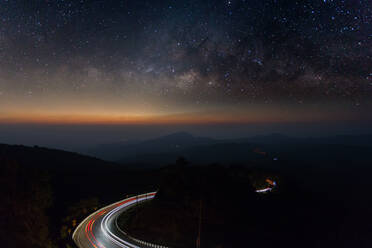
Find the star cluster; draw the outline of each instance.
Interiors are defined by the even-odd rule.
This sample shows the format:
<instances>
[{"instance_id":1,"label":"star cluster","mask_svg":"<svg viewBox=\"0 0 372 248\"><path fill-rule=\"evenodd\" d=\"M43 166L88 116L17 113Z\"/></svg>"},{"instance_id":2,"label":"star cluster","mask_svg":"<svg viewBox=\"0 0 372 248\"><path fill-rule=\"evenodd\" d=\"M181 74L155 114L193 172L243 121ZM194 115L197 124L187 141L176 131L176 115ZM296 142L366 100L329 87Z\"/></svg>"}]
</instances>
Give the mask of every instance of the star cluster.
<instances>
[{"instance_id":1,"label":"star cluster","mask_svg":"<svg viewBox=\"0 0 372 248\"><path fill-rule=\"evenodd\" d=\"M281 105L326 104L361 107L369 104L372 96L372 2L368 0L324 0L282 1L278 0L182 1L170 0L166 1L62 0L17 0L11 1L1 0L0 5L0 102L4 108L15 110L22 108L44 109L49 112L62 111L64 105L70 110L78 106L79 111L94 111L119 113L154 113L162 109L165 113L215 109L220 109L226 106L241 108L258 104ZM0 109L3 114L7 109Z\"/></svg>"}]
</instances>

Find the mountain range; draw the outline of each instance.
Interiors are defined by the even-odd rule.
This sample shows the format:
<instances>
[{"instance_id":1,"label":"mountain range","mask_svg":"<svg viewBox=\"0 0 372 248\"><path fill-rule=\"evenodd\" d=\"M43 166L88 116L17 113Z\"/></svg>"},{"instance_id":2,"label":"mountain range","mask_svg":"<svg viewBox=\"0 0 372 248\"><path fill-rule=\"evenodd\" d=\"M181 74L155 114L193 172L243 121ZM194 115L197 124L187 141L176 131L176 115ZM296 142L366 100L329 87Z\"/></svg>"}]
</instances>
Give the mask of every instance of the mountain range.
<instances>
[{"instance_id":1,"label":"mountain range","mask_svg":"<svg viewBox=\"0 0 372 248\"><path fill-rule=\"evenodd\" d=\"M372 135L344 135L324 137L292 137L276 133L265 135L236 139L217 139L205 137L197 137L185 132L179 132L160 137L143 141L135 141L106 144L101 144L83 153L100 158L105 160L118 162L124 164L139 164L143 165L166 164L174 162L178 157L182 156L196 163L243 163L249 160L274 159L279 155L288 155L285 159L294 158L306 154L313 153L312 158L317 159L321 158L328 159L336 158L339 156L344 159L350 159L346 155L354 156L362 152L363 154L357 156L364 159L367 153L363 151L372 149ZM343 154L339 152L344 150L348 151Z\"/></svg>"}]
</instances>

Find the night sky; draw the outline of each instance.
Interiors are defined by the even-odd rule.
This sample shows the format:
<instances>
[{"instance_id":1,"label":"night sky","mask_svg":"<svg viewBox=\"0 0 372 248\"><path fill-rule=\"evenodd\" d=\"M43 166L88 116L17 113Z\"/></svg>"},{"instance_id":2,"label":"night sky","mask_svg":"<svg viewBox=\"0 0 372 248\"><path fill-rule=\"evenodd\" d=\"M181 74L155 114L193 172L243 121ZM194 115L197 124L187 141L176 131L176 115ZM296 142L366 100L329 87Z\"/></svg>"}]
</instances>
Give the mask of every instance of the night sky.
<instances>
[{"instance_id":1,"label":"night sky","mask_svg":"<svg viewBox=\"0 0 372 248\"><path fill-rule=\"evenodd\" d=\"M53 0L0 0L0 123L105 124L149 124L278 123L346 121L362 121L371 120L370 111L372 101L372 0L333 1L329 0L294 1L264 0L256 1L242 0L220 1L145 1L77 0L71 1Z\"/></svg>"}]
</instances>

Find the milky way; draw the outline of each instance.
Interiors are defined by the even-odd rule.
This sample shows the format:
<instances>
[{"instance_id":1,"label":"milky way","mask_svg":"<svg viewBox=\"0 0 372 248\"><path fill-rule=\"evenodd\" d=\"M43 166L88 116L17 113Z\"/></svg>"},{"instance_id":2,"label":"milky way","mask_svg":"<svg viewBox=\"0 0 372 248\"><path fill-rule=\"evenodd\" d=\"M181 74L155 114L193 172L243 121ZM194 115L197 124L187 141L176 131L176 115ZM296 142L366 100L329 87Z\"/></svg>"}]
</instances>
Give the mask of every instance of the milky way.
<instances>
[{"instance_id":1,"label":"milky way","mask_svg":"<svg viewBox=\"0 0 372 248\"><path fill-rule=\"evenodd\" d=\"M0 113L24 115L24 112L38 113L41 117L47 113L79 116L84 114L116 116L127 115L150 115L195 112L199 111L210 115L235 111L239 113L251 108L253 117L260 112L268 115L289 107L291 115L298 115L298 119L304 118L300 113L311 108L315 114L317 107L326 105L329 113L336 109L338 118L345 119L352 113L362 116L369 107L372 97L372 2L368 0L362 1L273 1L250 1L246 0L216 1L61 1L3 1L0 5Z\"/></svg>"}]
</instances>

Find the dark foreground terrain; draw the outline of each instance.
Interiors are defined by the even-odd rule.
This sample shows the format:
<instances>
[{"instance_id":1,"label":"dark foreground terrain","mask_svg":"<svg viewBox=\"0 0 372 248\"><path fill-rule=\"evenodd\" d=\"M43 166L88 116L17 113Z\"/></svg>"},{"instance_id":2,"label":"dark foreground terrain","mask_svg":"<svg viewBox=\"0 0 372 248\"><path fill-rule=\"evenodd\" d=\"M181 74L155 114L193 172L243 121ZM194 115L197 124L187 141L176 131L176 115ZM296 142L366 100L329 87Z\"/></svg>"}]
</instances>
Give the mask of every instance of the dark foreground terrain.
<instances>
[{"instance_id":1,"label":"dark foreground terrain","mask_svg":"<svg viewBox=\"0 0 372 248\"><path fill-rule=\"evenodd\" d=\"M73 153L36 147L0 145L0 167L2 172L0 176L1 187L0 192L1 201L0 210L0 247L75 247L71 238L72 232L78 223L92 212L98 208L125 198L128 194L146 192L154 188L154 177L150 176L150 172L136 172L128 170L117 164L107 162L97 159Z\"/></svg>"},{"instance_id":2,"label":"dark foreground terrain","mask_svg":"<svg viewBox=\"0 0 372 248\"><path fill-rule=\"evenodd\" d=\"M197 237L200 214L200 207L202 207L201 220L201 242L203 247L348 247L367 247L371 245L370 231L372 212L365 204L371 203L366 187L358 189L359 181L351 174L332 173L331 171L310 171L294 179L284 171L276 175L279 184L277 189L268 194L257 194L252 187L255 180L260 180L254 171L239 167L226 168L219 166L207 167L174 167L169 169L160 187L159 192L155 200L132 210L121 217L120 222L122 228L134 236L146 240L175 247L194 247ZM267 173L267 177L273 177L273 173Z\"/></svg>"},{"instance_id":3,"label":"dark foreground terrain","mask_svg":"<svg viewBox=\"0 0 372 248\"><path fill-rule=\"evenodd\" d=\"M96 209L130 195L159 189L157 199L122 216L121 223L129 233L143 239L177 247L194 247L197 235L200 210L202 204L201 241L203 247L371 247L372 213L372 200L370 196L372 163L370 146L311 144L294 145L269 144L256 149L257 145L248 146L248 158L246 162L238 164L216 161L214 165L181 159L171 164L164 164L161 169L134 169L127 166L73 153L36 147L0 145L1 190L0 223L0 242L2 247L75 247L71 239L72 232L78 223ZM278 181L278 186L272 193L261 195L254 192L255 187L259 187L267 176ZM224 151L218 150L217 160ZM245 145L239 147L240 151L244 150ZM210 153L213 146L207 148Z\"/></svg>"}]
</instances>

